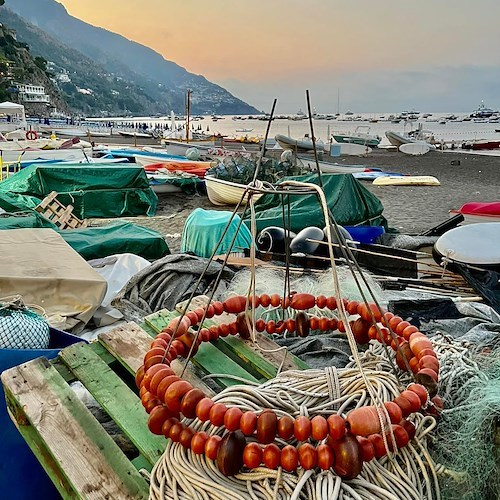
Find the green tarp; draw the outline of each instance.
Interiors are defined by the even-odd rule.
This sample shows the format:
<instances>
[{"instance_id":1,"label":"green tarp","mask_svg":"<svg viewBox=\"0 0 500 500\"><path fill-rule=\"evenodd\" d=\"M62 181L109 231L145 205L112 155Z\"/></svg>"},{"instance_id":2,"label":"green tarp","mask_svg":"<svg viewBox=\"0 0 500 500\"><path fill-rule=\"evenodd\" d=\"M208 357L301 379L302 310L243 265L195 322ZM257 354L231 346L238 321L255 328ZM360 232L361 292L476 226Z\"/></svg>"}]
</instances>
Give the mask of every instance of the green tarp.
<instances>
[{"instance_id":1,"label":"green tarp","mask_svg":"<svg viewBox=\"0 0 500 500\"><path fill-rule=\"evenodd\" d=\"M323 186L329 208L337 223L341 225L386 225L386 219L382 216L383 206L380 200L350 174L322 174ZM323 228L325 224L323 213L316 195L290 195L290 212L291 230L296 233L306 227L313 226ZM283 205L282 196L275 194L266 194L255 203L256 222L258 231L270 226L284 227L283 222ZM312 175L288 177L279 181L292 180L310 183L319 184L317 174ZM244 222L250 228L250 213L245 216ZM285 217L289 209L285 206Z\"/></svg>"},{"instance_id":2,"label":"green tarp","mask_svg":"<svg viewBox=\"0 0 500 500\"><path fill-rule=\"evenodd\" d=\"M235 215L232 219L229 227L226 232L226 227L230 221L232 213L228 211L205 210L201 208L197 208L187 217L182 234L181 249L181 253L186 253L191 252L198 256L209 258L216 249L216 255L226 254L228 251L240 253L246 249L250 248L252 239L249 229L242 223L238 230L240 219L239 215ZM217 249L217 245L222 236L222 241ZM234 242L232 248L231 244L234 237Z\"/></svg>"},{"instance_id":3,"label":"green tarp","mask_svg":"<svg viewBox=\"0 0 500 500\"><path fill-rule=\"evenodd\" d=\"M59 230L56 226L36 212L31 213L5 216L0 216L0 229L37 228L45 227L53 229L61 235L66 242L86 260L101 258L116 254L127 253L132 253L150 260L158 259L170 253L167 243L161 234L151 229L126 222L114 222L101 226L76 229Z\"/></svg>"},{"instance_id":4,"label":"green tarp","mask_svg":"<svg viewBox=\"0 0 500 500\"><path fill-rule=\"evenodd\" d=\"M0 183L0 207L8 212L32 210L52 191L59 193L57 200L64 205L74 205L73 213L79 218L101 218L146 215L151 216L155 214L158 200L156 194L151 190L144 168L137 166L118 166L98 163L88 164L79 164L49 165L32 165Z\"/></svg>"}]
</instances>

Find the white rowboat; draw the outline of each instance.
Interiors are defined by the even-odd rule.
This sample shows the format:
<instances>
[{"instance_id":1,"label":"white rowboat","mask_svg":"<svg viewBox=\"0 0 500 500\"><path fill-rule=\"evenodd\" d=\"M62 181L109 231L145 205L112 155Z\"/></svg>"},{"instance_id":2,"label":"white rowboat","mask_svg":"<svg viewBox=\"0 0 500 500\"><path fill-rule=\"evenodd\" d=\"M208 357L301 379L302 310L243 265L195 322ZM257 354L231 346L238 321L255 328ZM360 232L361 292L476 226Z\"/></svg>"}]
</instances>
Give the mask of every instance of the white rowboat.
<instances>
[{"instance_id":1,"label":"white rowboat","mask_svg":"<svg viewBox=\"0 0 500 500\"><path fill-rule=\"evenodd\" d=\"M237 205L243 197L245 190L247 186L240 184L215 178L212 176L205 176L205 182L208 198L215 205ZM255 201L262 196L262 193L255 193L253 197ZM256 187L261 188L263 187L262 182L257 180L256 183ZM244 198L244 202L246 202L248 194Z\"/></svg>"}]
</instances>

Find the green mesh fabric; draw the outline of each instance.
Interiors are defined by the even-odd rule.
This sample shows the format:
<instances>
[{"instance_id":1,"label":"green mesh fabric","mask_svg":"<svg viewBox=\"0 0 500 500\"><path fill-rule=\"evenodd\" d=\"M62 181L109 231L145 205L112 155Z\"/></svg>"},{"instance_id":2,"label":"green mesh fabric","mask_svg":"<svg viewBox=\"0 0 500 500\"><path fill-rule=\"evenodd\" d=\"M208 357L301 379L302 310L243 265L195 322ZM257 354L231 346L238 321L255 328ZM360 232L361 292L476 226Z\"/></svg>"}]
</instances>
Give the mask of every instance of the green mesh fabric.
<instances>
[{"instance_id":1,"label":"green mesh fabric","mask_svg":"<svg viewBox=\"0 0 500 500\"><path fill-rule=\"evenodd\" d=\"M8 306L0 310L0 348L13 349L44 349L48 348L50 338L49 325L41 316L27 309L13 308Z\"/></svg>"}]
</instances>

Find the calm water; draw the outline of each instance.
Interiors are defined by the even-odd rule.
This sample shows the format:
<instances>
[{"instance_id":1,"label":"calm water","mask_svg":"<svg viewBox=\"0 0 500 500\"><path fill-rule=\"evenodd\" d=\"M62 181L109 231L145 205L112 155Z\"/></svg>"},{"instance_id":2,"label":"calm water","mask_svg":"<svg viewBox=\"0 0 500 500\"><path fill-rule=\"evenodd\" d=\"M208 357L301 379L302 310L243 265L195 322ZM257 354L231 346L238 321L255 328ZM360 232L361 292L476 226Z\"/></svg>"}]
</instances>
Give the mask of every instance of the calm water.
<instances>
[{"instance_id":1,"label":"calm water","mask_svg":"<svg viewBox=\"0 0 500 500\"><path fill-rule=\"evenodd\" d=\"M479 123L471 121L448 121L444 124L434 121L426 120L434 120L451 113L433 113L430 118L396 123L380 120L374 124L368 121L383 116L388 117L390 113L366 113L360 115L363 121L346 121L343 114L335 120L317 119L313 120L314 133L316 138L328 142L329 133L354 131L358 125L369 125L371 134L382 136L382 145L390 145L385 136L385 131L390 130L401 133L417 128L418 124L422 124L423 129L432 133L437 140L462 142L467 140L494 139L500 140L500 133L494 130L500 130L500 123ZM210 117L204 117L200 120L190 120L191 128L205 132L218 133L229 136L264 136L268 121L255 119L233 120L231 115L215 121ZM295 138L301 138L306 134L310 134L310 125L307 119L298 121L286 119L275 119L272 123L269 136L273 137L277 134L289 135ZM114 121L117 125L121 122L134 123L132 122L146 123L152 126L164 126L171 123L169 118L136 117L138 118L121 118L107 119L103 121ZM468 115L464 113L454 113L461 118ZM182 125L184 120L176 120L177 126ZM252 130L247 132L236 131L242 129Z\"/></svg>"}]
</instances>

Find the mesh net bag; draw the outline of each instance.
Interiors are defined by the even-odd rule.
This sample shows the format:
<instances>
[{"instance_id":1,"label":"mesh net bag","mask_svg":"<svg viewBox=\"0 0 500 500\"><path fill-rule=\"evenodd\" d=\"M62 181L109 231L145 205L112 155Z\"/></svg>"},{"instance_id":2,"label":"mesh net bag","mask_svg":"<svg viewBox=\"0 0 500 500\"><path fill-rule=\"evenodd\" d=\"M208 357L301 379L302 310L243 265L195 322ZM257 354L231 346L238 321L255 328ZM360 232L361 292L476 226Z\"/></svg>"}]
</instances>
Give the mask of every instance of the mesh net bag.
<instances>
[{"instance_id":1,"label":"mesh net bag","mask_svg":"<svg viewBox=\"0 0 500 500\"><path fill-rule=\"evenodd\" d=\"M8 303L0 303L0 348L17 349L47 349L49 345L50 333L48 324L44 318L29 309L19 300Z\"/></svg>"}]
</instances>

